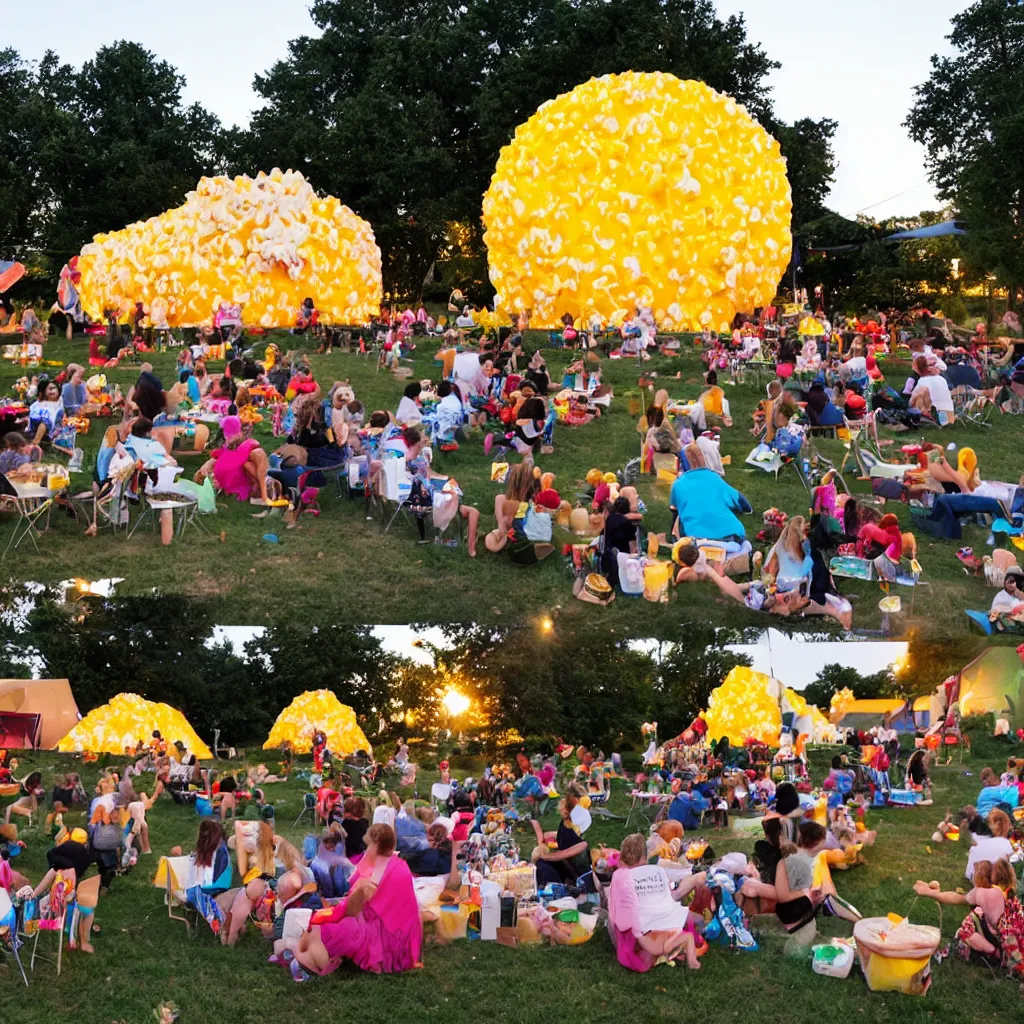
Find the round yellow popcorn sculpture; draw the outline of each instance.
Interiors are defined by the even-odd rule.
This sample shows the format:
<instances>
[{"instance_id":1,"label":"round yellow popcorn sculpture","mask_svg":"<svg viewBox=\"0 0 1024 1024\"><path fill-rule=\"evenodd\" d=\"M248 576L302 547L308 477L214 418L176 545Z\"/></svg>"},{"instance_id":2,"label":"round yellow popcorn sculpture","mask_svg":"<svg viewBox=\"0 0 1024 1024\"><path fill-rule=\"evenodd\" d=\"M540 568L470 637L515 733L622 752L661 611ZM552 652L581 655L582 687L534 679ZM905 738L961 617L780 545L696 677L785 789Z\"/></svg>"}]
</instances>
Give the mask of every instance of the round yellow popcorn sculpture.
<instances>
[{"instance_id":1,"label":"round yellow popcorn sculpture","mask_svg":"<svg viewBox=\"0 0 1024 1024\"><path fill-rule=\"evenodd\" d=\"M112 308L123 318L141 301L151 325L172 327L208 324L221 306L241 305L243 323L264 328L293 326L304 298L313 298L322 323L366 323L377 313L382 297L381 255L370 226L333 196L319 197L301 173L274 169L268 175L203 177L182 206L109 234L101 234L83 248L78 263L83 310L96 319Z\"/></svg>"},{"instance_id":2,"label":"round yellow popcorn sculpture","mask_svg":"<svg viewBox=\"0 0 1024 1024\"><path fill-rule=\"evenodd\" d=\"M491 280L497 292L497 305L509 311L532 310L531 327L555 327L564 313L620 325L636 306L650 308L663 331L727 330L735 313L768 304L791 257L791 192L778 143L733 99L697 81L683 81L670 74L629 72L593 79L541 106L502 150L483 207Z\"/></svg>"},{"instance_id":3,"label":"round yellow popcorn sculpture","mask_svg":"<svg viewBox=\"0 0 1024 1024\"><path fill-rule=\"evenodd\" d=\"M328 749L337 756L346 756L360 749L372 754L372 747L358 724L355 713L351 707L341 703L331 690L322 689L314 691L305 691L294 699L278 716L264 745L264 749L275 749L290 743L295 754L311 752L313 732L318 729L325 733Z\"/></svg>"},{"instance_id":4,"label":"round yellow popcorn sculpture","mask_svg":"<svg viewBox=\"0 0 1024 1024\"><path fill-rule=\"evenodd\" d=\"M721 685L711 692L707 710L702 714L708 726L708 739L717 740L727 736L732 745L741 746L749 738L771 745L778 745L781 726L781 710L777 690L778 684L769 676L744 666L737 666L730 671Z\"/></svg>"},{"instance_id":5,"label":"round yellow popcorn sculpture","mask_svg":"<svg viewBox=\"0 0 1024 1024\"><path fill-rule=\"evenodd\" d=\"M121 693L114 697L111 701L92 710L59 741L57 748L60 752L84 752L123 754L129 751L134 751L138 742L149 743L153 730L158 730L170 746L179 740L199 759L210 759L214 755L198 736L181 712L166 704L150 701L134 693Z\"/></svg>"}]
</instances>

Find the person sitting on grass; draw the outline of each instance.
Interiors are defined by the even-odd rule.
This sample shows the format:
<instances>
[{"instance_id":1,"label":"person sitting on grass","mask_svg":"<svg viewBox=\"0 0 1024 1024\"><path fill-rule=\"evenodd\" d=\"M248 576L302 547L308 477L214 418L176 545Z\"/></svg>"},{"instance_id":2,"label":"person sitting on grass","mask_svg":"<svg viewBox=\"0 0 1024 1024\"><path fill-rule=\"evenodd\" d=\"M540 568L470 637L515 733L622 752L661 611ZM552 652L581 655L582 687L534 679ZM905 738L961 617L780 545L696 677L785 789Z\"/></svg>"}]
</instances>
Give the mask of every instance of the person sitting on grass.
<instances>
[{"instance_id":1,"label":"person sitting on grass","mask_svg":"<svg viewBox=\"0 0 1024 1024\"><path fill-rule=\"evenodd\" d=\"M576 784L570 784L559 805L560 823L555 833L545 833L537 819L530 819L537 842L531 858L537 867L537 883L539 888L552 884L572 885L593 892L595 887L588 841L582 836L590 822L590 815L580 804L583 794Z\"/></svg>"},{"instance_id":2,"label":"person sitting on grass","mask_svg":"<svg viewBox=\"0 0 1024 1024\"><path fill-rule=\"evenodd\" d=\"M4 814L4 821L9 824L13 815L17 815L30 818L37 812L45 798L45 790L42 784L42 774L38 771L33 771L20 780L17 799L6 807Z\"/></svg>"},{"instance_id":3,"label":"person sitting on grass","mask_svg":"<svg viewBox=\"0 0 1024 1024\"><path fill-rule=\"evenodd\" d=\"M683 959L690 970L700 969L693 932L687 929L689 910L677 902L705 881L706 873L698 872L686 876L673 891L665 868L647 864L647 842L638 832L623 839L619 856L619 865L613 874L608 892L608 928L620 963L631 971L646 972L659 963Z\"/></svg>"},{"instance_id":4,"label":"person sitting on grass","mask_svg":"<svg viewBox=\"0 0 1024 1024\"><path fill-rule=\"evenodd\" d=\"M60 395L60 389L54 380L40 381L38 396L29 408L29 431L32 444L39 445L52 442L65 416L65 411Z\"/></svg>"},{"instance_id":5,"label":"person sitting on grass","mask_svg":"<svg viewBox=\"0 0 1024 1024\"><path fill-rule=\"evenodd\" d=\"M928 898L945 905L964 905L971 908L956 933L956 948L964 959L980 958L985 964L996 964L1015 970L1018 976L1021 970L1021 909L1014 869L1005 857L993 862L980 860L975 866L973 886L968 892L942 891L937 883L915 882L913 889L918 896Z\"/></svg>"},{"instance_id":6,"label":"person sitting on grass","mask_svg":"<svg viewBox=\"0 0 1024 1024\"><path fill-rule=\"evenodd\" d=\"M815 920L823 905L826 895L822 888L813 886L814 858L824 848L827 836L825 828L813 821L801 821L796 830L796 844L780 843L779 849L781 856L777 865L775 881L776 899L775 913L787 932L791 935L808 930L813 938ZM801 940L800 946L810 944Z\"/></svg>"},{"instance_id":7,"label":"person sitting on grass","mask_svg":"<svg viewBox=\"0 0 1024 1024\"><path fill-rule=\"evenodd\" d=\"M21 475L31 470L33 463L38 462L42 456L42 449L37 445L31 444L24 435L11 431L3 436L4 448L0 453L0 472L7 476L16 476Z\"/></svg>"},{"instance_id":8,"label":"person sitting on grass","mask_svg":"<svg viewBox=\"0 0 1024 1024\"><path fill-rule=\"evenodd\" d=\"M307 981L311 974L326 975L336 970L343 960L349 960L362 970L377 973L399 973L419 966L422 943L422 926L411 872L408 866L395 852L396 838L393 829L383 823L371 827L367 835L367 850L353 877L353 885L347 896L333 908L313 913L309 930L303 935L293 956L283 955L295 981Z\"/></svg>"},{"instance_id":9,"label":"person sitting on grass","mask_svg":"<svg viewBox=\"0 0 1024 1024\"><path fill-rule=\"evenodd\" d=\"M220 424L225 444L211 452L211 458L196 472L194 479L196 483L201 483L208 477L212 476L215 488L226 494L231 494L241 501L249 501L252 505L266 506L269 501L267 486L270 459L255 438L243 438L241 422L237 416L225 416Z\"/></svg>"}]
</instances>

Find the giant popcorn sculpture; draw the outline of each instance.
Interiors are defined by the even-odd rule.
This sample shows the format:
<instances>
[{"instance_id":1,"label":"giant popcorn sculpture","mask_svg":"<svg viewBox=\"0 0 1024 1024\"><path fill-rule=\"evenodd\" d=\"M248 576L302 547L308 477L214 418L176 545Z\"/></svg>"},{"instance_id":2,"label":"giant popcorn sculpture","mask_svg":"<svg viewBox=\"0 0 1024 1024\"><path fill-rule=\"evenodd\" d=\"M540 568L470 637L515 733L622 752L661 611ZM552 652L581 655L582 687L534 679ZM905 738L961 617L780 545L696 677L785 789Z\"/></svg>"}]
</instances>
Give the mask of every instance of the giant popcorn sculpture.
<instances>
[{"instance_id":1,"label":"giant popcorn sculpture","mask_svg":"<svg viewBox=\"0 0 1024 1024\"><path fill-rule=\"evenodd\" d=\"M508 310L532 310L532 326L552 328L563 314L587 318L596 313L606 322L618 324L638 306L651 308L658 323L667 330L727 329L735 313L769 303L791 255L791 193L778 143L732 98L696 81L683 81L669 74L629 72L593 79L541 106L502 150L483 207L491 280L497 292L496 305Z\"/></svg>"},{"instance_id":2,"label":"giant popcorn sculpture","mask_svg":"<svg viewBox=\"0 0 1024 1024\"><path fill-rule=\"evenodd\" d=\"M381 256L370 225L333 197L320 198L300 173L275 169L269 175L204 177L182 206L110 234L101 234L84 247L78 262L82 306L94 319L115 308L123 318L140 301L152 325L185 326L208 324L221 305L241 304L244 323L266 327L292 326L304 298L312 298L324 323L364 323L377 313L382 296Z\"/></svg>"},{"instance_id":3,"label":"giant popcorn sculpture","mask_svg":"<svg viewBox=\"0 0 1024 1024\"><path fill-rule=\"evenodd\" d=\"M721 685L712 691L707 709L702 716L708 724L708 738L718 740L727 736L731 744L742 745L749 737L770 745L778 745L781 726L781 713L778 692L779 684L769 676L743 666L737 666L730 671Z\"/></svg>"},{"instance_id":4,"label":"giant popcorn sculpture","mask_svg":"<svg viewBox=\"0 0 1024 1024\"><path fill-rule=\"evenodd\" d=\"M372 753L372 747L358 724L353 709L341 703L331 690L322 689L315 691L306 691L295 698L278 716L264 745L264 749L280 748L288 741L296 753L311 752L313 731L318 729L324 732L329 750L336 755L345 756L360 750Z\"/></svg>"},{"instance_id":5,"label":"giant popcorn sculpture","mask_svg":"<svg viewBox=\"0 0 1024 1024\"><path fill-rule=\"evenodd\" d=\"M85 752L122 754L129 750L134 751L139 741L149 742L153 730L158 730L170 746L180 740L190 752L200 759L210 759L213 755L180 712L166 704L149 701L134 693L123 693L88 713L56 746L60 752Z\"/></svg>"}]
</instances>

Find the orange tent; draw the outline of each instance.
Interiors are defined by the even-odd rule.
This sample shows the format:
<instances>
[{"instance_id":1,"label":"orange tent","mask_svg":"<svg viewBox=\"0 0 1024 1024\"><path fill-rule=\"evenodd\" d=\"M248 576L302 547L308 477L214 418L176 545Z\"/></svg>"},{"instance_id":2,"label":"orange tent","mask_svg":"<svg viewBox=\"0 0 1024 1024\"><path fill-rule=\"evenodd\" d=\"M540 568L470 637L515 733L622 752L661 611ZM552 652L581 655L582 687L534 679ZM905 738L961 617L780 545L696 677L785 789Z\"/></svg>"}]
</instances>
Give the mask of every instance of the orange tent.
<instances>
[{"instance_id":1,"label":"orange tent","mask_svg":"<svg viewBox=\"0 0 1024 1024\"><path fill-rule=\"evenodd\" d=\"M40 715L41 730L39 740L40 748L53 749L64 735L77 724L81 716L67 679L0 679L0 719L5 714Z\"/></svg>"}]
</instances>

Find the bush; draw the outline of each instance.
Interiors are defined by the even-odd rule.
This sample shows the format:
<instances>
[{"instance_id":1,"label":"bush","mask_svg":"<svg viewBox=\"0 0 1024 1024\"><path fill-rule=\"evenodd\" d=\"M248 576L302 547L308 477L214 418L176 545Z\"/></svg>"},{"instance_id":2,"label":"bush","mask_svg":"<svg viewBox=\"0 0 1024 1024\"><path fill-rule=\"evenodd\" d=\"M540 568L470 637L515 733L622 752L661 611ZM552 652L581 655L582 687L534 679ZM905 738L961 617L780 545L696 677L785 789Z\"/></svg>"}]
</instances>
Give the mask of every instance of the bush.
<instances>
[{"instance_id":1,"label":"bush","mask_svg":"<svg viewBox=\"0 0 1024 1024\"><path fill-rule=\"evenodd\" d=\"M961 721L960 726L962 732L974 737L992 736L995 728L995 715L990 712L979 714L966 715Z\"/></svg>"},{"instance_id":2,"label":"bush","mask_svg":"<svg viewBox=\"0 0 1024 1024\"><path fill-rule=\"evenodd\" d=\"M959 296L954 295L943 298L942 309L946 316L948 318L959 324L966 320L967 316L967 309L962 299Z\"/></svg>"},{"instance_id":3,"label":"bush","mask_svg":"<svg viewBox=\"0 0 1024 1024\"><path fill-rule=\"evenodd\" d=\"M475 739L468 741L466 747L466 753L471 756L480 756L484 751L484 745L480 740Z\"/></svg>"}]
</instances>

